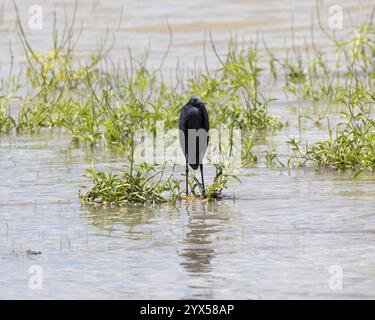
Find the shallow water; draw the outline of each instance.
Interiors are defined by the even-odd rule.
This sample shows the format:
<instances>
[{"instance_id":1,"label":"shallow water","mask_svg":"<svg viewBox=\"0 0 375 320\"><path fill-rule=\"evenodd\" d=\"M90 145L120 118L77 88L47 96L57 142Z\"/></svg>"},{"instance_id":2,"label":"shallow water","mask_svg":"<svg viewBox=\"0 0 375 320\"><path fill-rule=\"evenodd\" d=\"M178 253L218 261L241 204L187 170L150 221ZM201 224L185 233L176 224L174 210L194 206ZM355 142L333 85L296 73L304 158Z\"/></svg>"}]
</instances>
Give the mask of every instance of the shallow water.
<instances>
[{"instance_id":1,"label":"shallow water","mask_svg":"<svg viewBox=\"0 0 375 320\"><path fill-rule=\"evenodd\" d=\"M240 299L295 298L374 298L375 286L375 174L365 174L354 180L352 173L341 174L333 171L317 172L311 169L291 169L267 168L261 164L256 168L241 170L241 183L232 184L224 200L217 203L183 202L175 206L136 207L102 210L83 205L78 198L77 191L86 181L81 175L93 159L98 167L119 168L125 161L117 155L106 151L93 152L71 147L69 137L61 131L42 130L37 136L0 136L0 298L108 298L123 299L148 298L236 298ZM269 7L261 1L234 1L221 5L208 2L203 6L197 1L175 5L171 1L153 2L127 1L125 7L130 17L120 31L118 39L126 38L128 43L118 42L112 53L114 57L120 57L128 44L141 53L148 38L152 39L152 63L157 64L168 42L168 32L165 28L165 15L169 15L170 25L175 26L174 43L166 66L173 68L177 59L191 67L195 57L202 58L202 37L204 28L213 28L216 39L224 41L228 36L227 29L235 29L238 34L253 36L256 29L266 30L271 48L283 48L283 36L287 37L292 11L297 32L296 41L309 29L309 18L313 10L312 1L292 1L288 8L280 1L268 1ZM276 88L274 93L281 101L274 103L271 112L290 122L287 128L268 138L267 142L276 142L282 155L288 152L285 140L294 136L313 142L327 135L327 128L324 121L321 129L307 121L299 131L297 124L297 114L292 110L298 103L291 100L285 102L285 96ZM112 23L118 13L119 0L110 3L81 1L79 16L84 19L88 32L82 39L82 56L94 48L88 36L101 34L99 23ZM43 290L32 290L29 286L31 265L39 265L43 271ZM343 286L341 290L330 289L330 266L340 266L343 272ZM4 6L6 21L0 24L0 33L13 37L11 5L6 2ZM354 21L363 17L356 1L343 1L345 8L349 8ZM32 41L48 47L48 31L31 35ZM6 63L5 38L1 36L1 55ZM26 255L27 250L41 251L42 255ZM212 180L213 168L207 168L207 179ZM19 2L20 8L27 8L28 2ZM330 114L331 125L337 116ZM371 2L362 1L363 7ZM186 15L189 10L195 14Z\"/></svg>"},{"instance_id":2,"label":"shallow water","mask_svg":"<svg viewBox=\"0 0 375 320\"><path fill-rule=\"evenodd\" d=\"M217 65L217 60L209 43L209 31L213 32L212 37L219 53L226 53L228 40L232 37L248 42L257 38L262 42L264 40L272 51L281 52L293 45L300 49L314 37L316 45L326 49L331 42L318 27L318 20L316 16L316 1L306 0L291 0L287 2L275 0L262 1L256 0L208 0L203 3L197 0L180 2L171 0L149 1L130 0L96 1L80 0L74 34L78 34L82 23L83 30L76 48L79 55L84 57L88 54L97 52L98 43L104 38L108 27L108 43L111 44L115 34L115 41L110 54L114 61L126 59L129 46L134 55L143 55L146 48L150 49L149 60L150 66L159 66L170 41L169 25L172 32L172 45L163 68L169 70L173 73L177 63L183 67L204 67L204 44L206 39L207 48L206 53L208 66L213 67ZM64 7L68 14L68 21L71 21L75 0L52 1L48 0L39 0L37 4L43 9L43 28L35 30L28 27L31 15L28 10L36 2L32 0L18 0L19 13L30 44L38 50L49 50L52 46L53 13L55 12L59 30L63 30L64 22ZM7 66L11 60L9 45L11 45L13 58L16 63L24 59L15 28L16 16L12 1L4 0L0 17L0 53L2 66ZM343 0L339 2L342 8L343 20L342 29L334 31L337 37L342 37L352 30L352 26L368 21L374 3L370 0ZM319 10L322 26L329 31L330 5L337 5L337 1L331 1L319 1ZM5 73L8 69L4 68L1 72Z\"/></svg>"},{"instance_id":3,"label":"shallow water","mask_svg":"<svg viewBox=\"0 0 375 320\"><path fill-rule=\"evenodd\" d=\"M37 137L2 138L0 145L1 156L0 209L1 220L0 239L0 272L0 298L262 298L372 298L375 286L374 270L375 214L375 196L374 175L365 175L354 181L351 175L331 172L317 173L309 169L297 170L258 168L244 170L240 182L225 193L229 197L234 193L235 197L211 204L196 201L189 204L183 203L176 206L163 206L100 210L80 204L76 194L83 180L80 176L93 156L79 150L67 150L60 136L52 137L47 133ZM28 268L35 264L43 267L44 289L40 291L28 289ZM330 275L328 270L331 265L340 265L344 272L343 290L338 291L329 290L328 283ZM122 160L105 153L95 155L97 166L118 168ZM43 252L37 256L26 256L27 249ZM208 179L213 177L210 169Z\"/></svg>"}]
</instances>

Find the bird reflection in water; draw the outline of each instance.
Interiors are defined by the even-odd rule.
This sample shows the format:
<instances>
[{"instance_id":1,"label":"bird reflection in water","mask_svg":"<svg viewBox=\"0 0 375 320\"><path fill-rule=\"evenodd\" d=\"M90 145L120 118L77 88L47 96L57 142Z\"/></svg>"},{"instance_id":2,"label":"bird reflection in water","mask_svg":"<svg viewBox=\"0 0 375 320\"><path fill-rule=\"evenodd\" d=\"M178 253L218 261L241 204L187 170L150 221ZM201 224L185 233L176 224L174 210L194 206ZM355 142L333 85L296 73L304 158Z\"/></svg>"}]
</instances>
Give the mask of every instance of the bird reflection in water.
<instances>
[{"instance_id":1,"label":"bird reflection in water","mask_svg":"<svg viewBox=\"0 0 375 320\"><path fill-rule=\"evenodd\" d=\"M184 247L179 254L184 260L181 264L188 272L194 274L207 273L211 271L211 262L215 256L215 251L213 247L213 241L211 235L219 231L219 223L217 214L210 214L212 204L203 203L199 201L191 203L191 204L185 208L188 214L187 229L188 229L183 240Z\"/></svg>"},{"instance_id":2,"label":"bird reflection in water","mask_svg":"<svg viewBox=\"0 0 375 320\"><path fill-rule=\"evenodd\" d=\"M212 269L211 264L217 253L215 249L218 242L214 235L223 230L223 222L229 221L228 208L223 211L223 207L216 202L210 203L204 202L197 200L187 204L181 203L179 207L174 208L169 219L174 216L179 220L184 216L182 208L186 209L186 224L182 235L182 248L177 251L182 260L180 264L189 274L196 275L210 273ZM132 207L131 208L111 209L96 208L85 206L86 213L85 218L89 220L91 224L99 230L104 231L107 236L117 236L126 234L129 239L136 240L141 240L150 239L150 233L159 233L164 234L168 230L159 230L152 227L159 210L155 208L142 207L138 208ZM172 240L178 242L178 237ZM158 237L159 241L163 237Z\"/></svg>"}]
</instances>

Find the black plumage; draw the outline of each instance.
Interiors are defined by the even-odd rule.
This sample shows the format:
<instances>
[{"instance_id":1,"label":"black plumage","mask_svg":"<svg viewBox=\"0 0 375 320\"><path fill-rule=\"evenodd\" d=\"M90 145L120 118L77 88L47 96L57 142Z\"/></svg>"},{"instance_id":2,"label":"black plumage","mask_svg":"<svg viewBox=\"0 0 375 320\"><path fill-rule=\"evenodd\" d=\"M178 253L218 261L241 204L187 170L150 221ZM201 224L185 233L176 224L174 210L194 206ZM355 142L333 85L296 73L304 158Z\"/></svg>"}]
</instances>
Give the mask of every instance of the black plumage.
<instances>
[{"instance_id":1,"label":"black plumage","mask_svg":"<svg viewBox=\"0 0 375 320\"><path fill-rule=\"evenodd\" d=\"M189 166L196 171L199 167L201 171L203 190L204 191L203 163L203 158L208 146L209 139L208 135L209 129L209 118L208 113L204 104L199 96L193 96L186 105L183 106L181 110L179 120L180 138L180 142L186 161L186 192L188 195L188 176Z\"/></svg>"}]
</instances>

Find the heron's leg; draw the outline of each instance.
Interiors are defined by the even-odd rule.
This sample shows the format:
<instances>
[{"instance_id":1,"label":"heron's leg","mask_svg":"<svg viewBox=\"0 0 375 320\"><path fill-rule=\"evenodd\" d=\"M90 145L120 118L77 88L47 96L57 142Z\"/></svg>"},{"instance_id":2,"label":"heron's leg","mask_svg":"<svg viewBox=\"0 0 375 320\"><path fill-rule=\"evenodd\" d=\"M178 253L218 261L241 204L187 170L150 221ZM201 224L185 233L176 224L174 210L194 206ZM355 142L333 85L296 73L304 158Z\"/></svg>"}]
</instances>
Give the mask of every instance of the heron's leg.
<instances>
[{"instance_id":1,"label":"heron's leg","mask_svg":"<svg viewBox=\"0 0 375 320\"><path fill-rule=\"evenodd\" d=\"M186 153L186 193L187 197L189 195L188 186L188 176L189 172L188 165L188 156Z\"/></svg>"},{"instance_id":2,"label":"heron's leg","mask_svg":"<svg viewBox=\"0 0 375 320\"><path fill-rule=\"evenodd\" d=\"M203 164L200 164L201 178L202 179L203 193L205 193L205 186L204 181L203 168Z\"/></svg>"}]
</instances>

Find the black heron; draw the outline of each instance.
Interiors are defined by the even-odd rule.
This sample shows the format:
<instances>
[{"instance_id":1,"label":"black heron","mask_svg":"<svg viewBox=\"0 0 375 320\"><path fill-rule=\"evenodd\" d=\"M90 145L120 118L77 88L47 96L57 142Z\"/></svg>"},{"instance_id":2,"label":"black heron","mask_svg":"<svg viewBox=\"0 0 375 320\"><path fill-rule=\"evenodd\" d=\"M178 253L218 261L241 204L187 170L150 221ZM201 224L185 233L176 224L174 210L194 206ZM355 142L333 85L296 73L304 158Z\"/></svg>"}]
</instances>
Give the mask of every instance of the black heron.
<instances>
[{"instance_id":1,"label":"black heron","mask_svg":"<svg viewBox=\"0 0 375 320\"><path fill-rule=\"evenodd\" d=\"M208 146L209 138L208 134L209 128L209 117L205 105L199 96L193 95L187 104L182 107L179 119L179 127L180 131L179 137L180 143L186 159L186 195L188 195L188 181L189 165L194 170L200 169L203 189L203 193L205 192L203 170L203 158Z\"/></svg>"}]
</instances>

